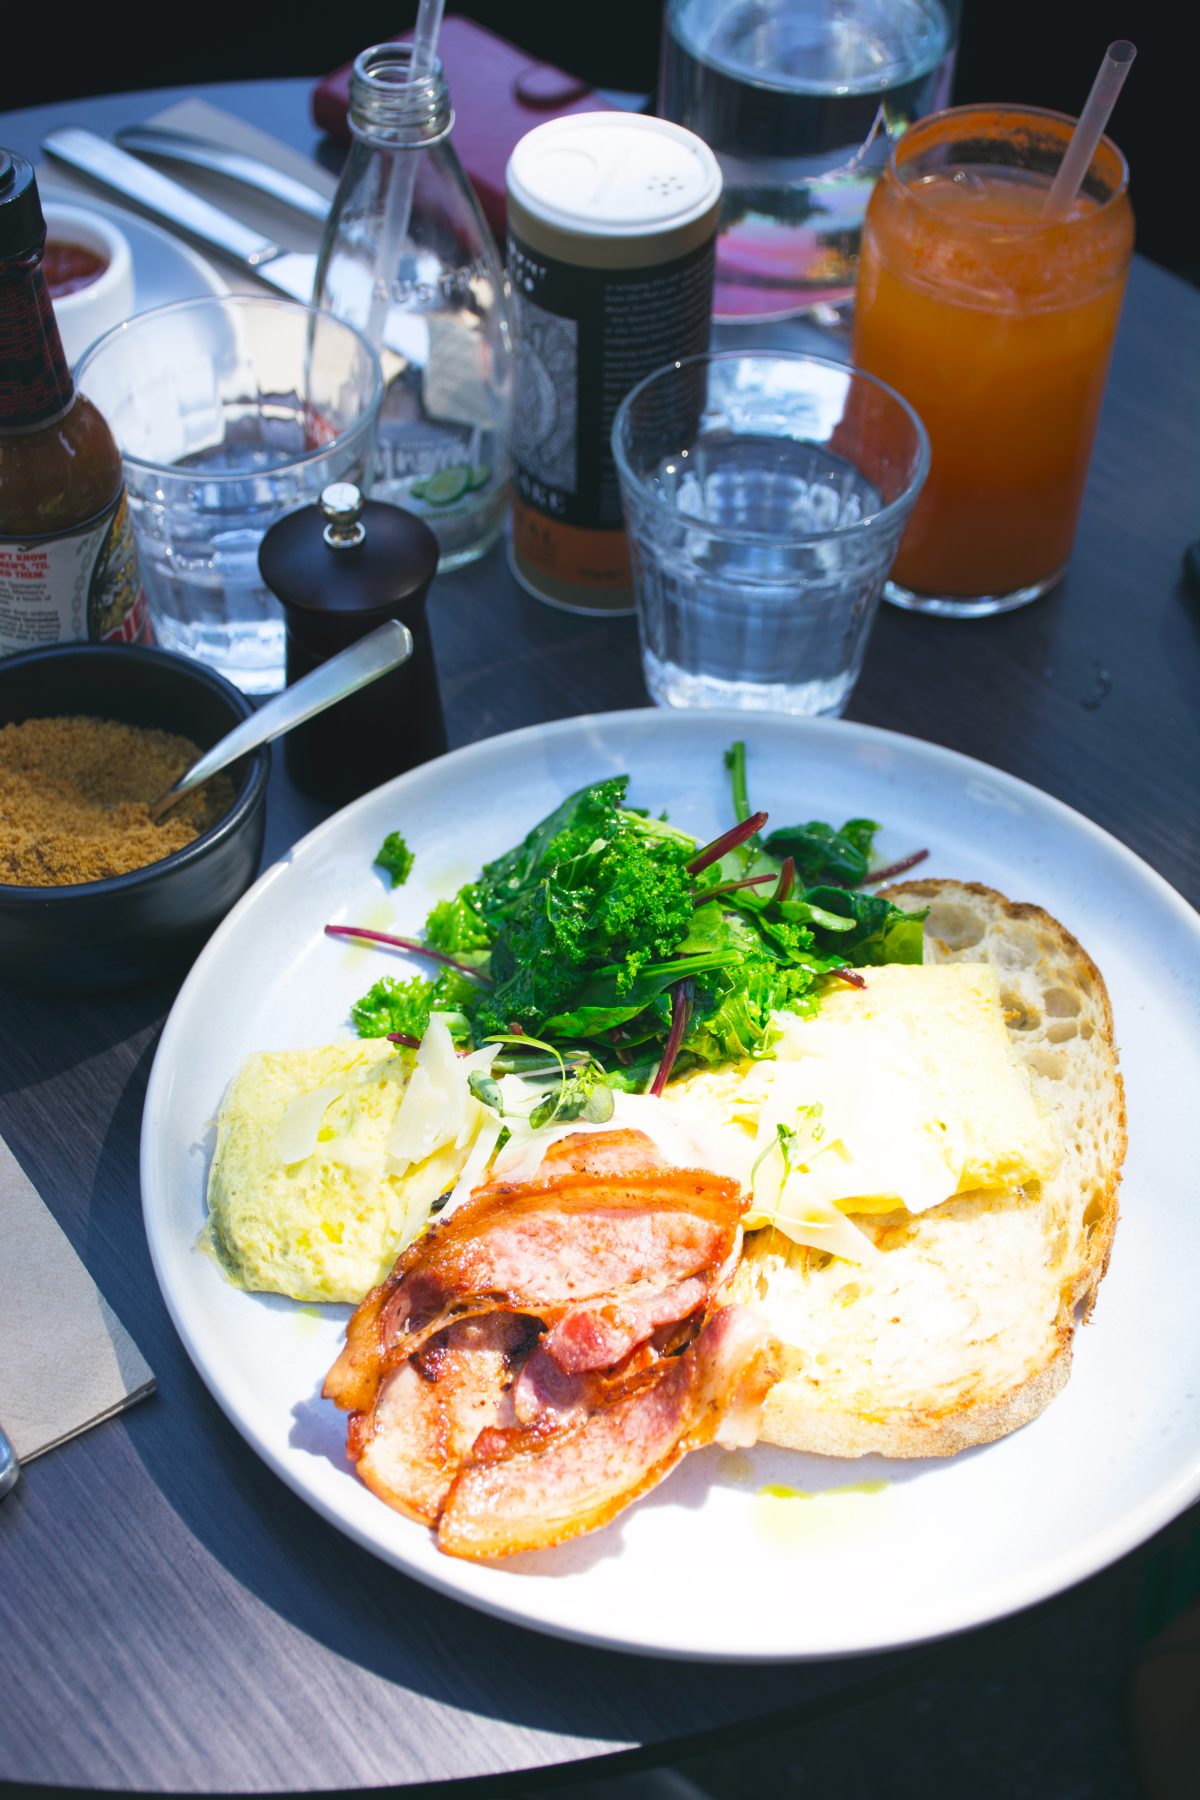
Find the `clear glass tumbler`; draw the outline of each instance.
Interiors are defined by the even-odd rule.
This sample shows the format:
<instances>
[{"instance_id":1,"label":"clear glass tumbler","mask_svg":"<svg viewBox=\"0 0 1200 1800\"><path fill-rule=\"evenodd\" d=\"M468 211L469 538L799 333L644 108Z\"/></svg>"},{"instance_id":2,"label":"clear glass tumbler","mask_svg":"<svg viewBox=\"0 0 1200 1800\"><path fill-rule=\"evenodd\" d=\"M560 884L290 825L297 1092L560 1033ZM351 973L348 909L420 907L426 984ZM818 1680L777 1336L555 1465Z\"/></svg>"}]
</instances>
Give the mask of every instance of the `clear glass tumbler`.
<instances>
[{"instance_id":1,"label":"clear glass tumbler","mask_svg":"<svg viewBox=\"0 0 1200 1800\"><path fill-rule=\"evenodd\" d=\"M852 303L863 213L892 141L915 119L948 103L958 34L958 0L670 0L665 7L659 112L697 133L717 154L724 180L714 307L718 321L763 320L809 311L823 324L838 324Z\"/></svg>"},{"instance_id":2,"label":"clear glass tumbler","mask_svg":"<svg viewBox=\"0 0 1200 1800\"><path fill-rule=\"evenodd\" d=\"M929 465L928 436L910 405L883 383L832 360L799 354L735 351L687 359L660 369L632 390L617 412L613 440L631 549L646 686L657 703L677 706L732 707L803 714L838 714L844 709L859 673L881 590Z\"/></svg>"},{"instance_id":3,"label":"clear glass tumbler","mask_svg":"<svg viewBox=\"0 0 1200 1800\"><path fill-rule=\"evenodd\" d=\"M105 414L121 451L132 523L156 643L204 661L252 695L277 691L284 681L284 629L281 608L261 579L256 558L263 533L283 514L314 501L328 483L345 480L364 486L369 475L383 385L377 357L357 330L303 304L266 297L227 295L168 304L136 316L99 339L77 368L77 385Z\"/></svg>"}]
</instances>

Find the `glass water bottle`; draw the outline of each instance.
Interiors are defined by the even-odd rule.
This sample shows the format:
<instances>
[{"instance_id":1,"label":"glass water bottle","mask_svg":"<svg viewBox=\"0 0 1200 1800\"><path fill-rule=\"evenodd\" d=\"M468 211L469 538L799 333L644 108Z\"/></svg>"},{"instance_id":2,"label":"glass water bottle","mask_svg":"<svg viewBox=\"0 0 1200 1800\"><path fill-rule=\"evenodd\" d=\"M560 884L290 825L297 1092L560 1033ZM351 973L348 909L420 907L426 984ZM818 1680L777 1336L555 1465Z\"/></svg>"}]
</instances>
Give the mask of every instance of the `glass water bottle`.
<instances>
[{"instance_id":1,"label":"glass water bottle","mask_svg":"<svg viewBox=\"0 0 1200 1800\"><path fill-rule=\"evenodd\" d=\"M502 531L508 498L512 355L504 276L495 244L450 141L453 113L440 61L427 72L413 72L411 47L386 43L366 50L357 57L349 91L352 147L333 203L317 265L314 298L318 305L361 329L380 354L386 385L371 492L421 515L438 536L443 571L479 557Z\"/></svg>"}]
</instances>

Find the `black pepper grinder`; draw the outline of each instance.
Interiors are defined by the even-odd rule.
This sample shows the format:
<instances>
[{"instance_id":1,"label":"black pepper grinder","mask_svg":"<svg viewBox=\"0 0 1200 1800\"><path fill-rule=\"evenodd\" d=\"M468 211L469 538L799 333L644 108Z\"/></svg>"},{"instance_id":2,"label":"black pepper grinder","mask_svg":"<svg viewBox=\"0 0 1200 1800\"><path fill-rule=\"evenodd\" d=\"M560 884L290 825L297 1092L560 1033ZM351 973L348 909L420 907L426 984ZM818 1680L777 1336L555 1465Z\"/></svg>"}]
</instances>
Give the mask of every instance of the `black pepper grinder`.
<instances>
[{"instance_id":1,"label":"black pepper grinder","mask_svg":"<svg viewBox=\"0 0 1200 1800\"><path fill-rule=\"evenodd\" d=\"M407 662L330 711L293 730L284 742L288 775L303 792L338 805L446 751L447 740L426 609L427 592L438 563L437 537L421 520L396 506L364 499L356 486L340 482L324 489L319 503L285 516L267 531L259 548L259 571L283 606L286 628L286 681L290 685L388 619L399 619L413 635L413 654Z\"/></svg>"}]
</instances>

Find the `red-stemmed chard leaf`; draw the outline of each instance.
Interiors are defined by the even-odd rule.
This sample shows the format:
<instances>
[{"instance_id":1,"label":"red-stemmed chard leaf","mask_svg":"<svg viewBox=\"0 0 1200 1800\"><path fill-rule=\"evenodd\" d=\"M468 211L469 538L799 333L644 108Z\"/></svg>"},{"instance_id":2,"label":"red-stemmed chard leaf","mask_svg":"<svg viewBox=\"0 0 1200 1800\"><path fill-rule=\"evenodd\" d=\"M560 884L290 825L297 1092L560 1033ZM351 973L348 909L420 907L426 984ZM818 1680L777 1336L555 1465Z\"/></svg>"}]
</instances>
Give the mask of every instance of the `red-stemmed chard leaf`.
<instances>
[{"instance_id":1,"label":"red-stemmed chard leaf","mask_svg":"<svg viewBox=\"0 0 1200 1800\"><path fill-rule=\"evenodd\" d=\"M927 858L929 854L928 849L922 849L883 868L869 872L864 878L861 885L865 887L879 884L907 871Z\"/></svg>"},{"instance_id":2,"label":"red-stemmed chard leaf","mask_svg":"<svg viewBox=\"0 0 1200 1800\"><path fill-rule=\"evenodd\" d=\"M796 868L794 858L788 854L783 862L777 887L772 897L773 902L780 903L787 900L790 895L796 879Z\"/></svg>"},{"instance_id":3,"label":"red-stemmed chard leaf","mask_svg":"<svg viewBox=\"0 0 1200 1800\"><path fill-rule=\"evenodd\" d=\"M693 897L696 904L702 904L713 898L741 889L760 886L776 880L774 873L770 872L764 874L748 877L732 882L717 884L707 888L695 890Z\"/></svg>"},{"instance_id":4,"label":"red-stemmed chard leaf","mask_svg":"<svg viewBox=\"0 0 1200 1800\"><path fill-rule=\"evenodd\" d=\"M738 890L776 883L776 889L771 898L774 903L788 899L795 882L796 875L794 858L788 856L785 860L777 878L773 871L696 890L693 897L696 904L702 904L713 898Z\"/></svg>"},{"instance_id":5,"label":"red-stemmed chard leaf","mask_svg":"<svg viewBox=\"0 0 1200 1800\"><path fill-rule=\"evenodd\" d=\"M398 1032L390 1032L386 1034L388 1040L403 1047L418 1049L421 1043L421 1039L406 1033Z\"/></svg>"},{"instance_id":6,"label":"red-stemmed chard leaf","mask_svg":"<svg viewBox=\"0 0 1200 1800\"><path fill-rule=\"evenodd\" d=\"M324 929L326 935L333 937L354 937L376 942L421 956L456 970L479 981L485 985L490 985L490 978L480 970L429 947L421 942L358 926L327 924Z\"/></svg>"},{"instance_id":7,"label":"red-stemmed chard leaf","mask_svg":"<svg viewBox=\"0 0 1200 1800\"><path fill-rule=\"evenodd\" d=\"M694 992L694 985L691 979L683 979L673 988L672 1022L662 1059L649 1092L657 1098L664 1090L678 1054L691 1012Z\"/></svg>"},{"instance_id":8,"label":"red-stemmed chard leaf","mask_svg":"<svg viewBox=\"0 0 1200 1800\"><path fill-rule=\"evenodd\" d=\"M740 846L760 831L766 823L768 816L766 812L757 812L739 823L701 849L686 866L687 872L694 875L719 860L730 851Z\"/></svg>"}]
</instances>

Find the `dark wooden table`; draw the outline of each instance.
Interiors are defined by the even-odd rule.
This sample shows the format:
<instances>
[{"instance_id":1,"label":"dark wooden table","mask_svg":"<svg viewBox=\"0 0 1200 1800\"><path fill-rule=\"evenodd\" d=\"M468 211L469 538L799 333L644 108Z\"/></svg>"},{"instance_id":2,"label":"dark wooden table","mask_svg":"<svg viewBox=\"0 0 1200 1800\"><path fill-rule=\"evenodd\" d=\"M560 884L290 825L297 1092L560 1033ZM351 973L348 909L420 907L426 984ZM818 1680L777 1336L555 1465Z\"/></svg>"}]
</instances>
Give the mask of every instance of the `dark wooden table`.
<instances>
[{"instance_id":1,"label":"dark wooden table","mask_svg":"<svg viewBox=\"0 0 1200 1800\"><path fill-rule=\"evenodd\" d=\"M756 1670L659 1662L560 1643L498 1623L441 1598L374 1560L329 1528L260 1463L212 1401L177 1340L154 1282L140 1220L136 1153L144 1089L174 982L100 998L0 990L0 1129L154 1368L159 1388L153 1399L35 1462L0 1509L0 1780L136 1790L265 1791L468 1781L493 1795L605 1756L605 1772L737 1737L892 1683L953 1648ZM1180 579L1183 548L1200 534L1200 295L1148 263L1135 261L1074 557L1067 581L1032 608L987 622L945 623L883 609L848 716L952 746L1040 785L1117 835L1195 903L1200 899L1200 599ZM538 720L646 704L632 620L598 621L548 611L517 588L498 549L475 568L438 580L432 612L452 741L456 746ZM0 142L31 155L48 126L76 121L107 132L185 96L179 92L114 97L0 117ZM300 82L209 87L203 94L305 150L316 148ZM292 790L277 765L270 795L267 859L278 857L324 813ZM1004 1629L974 1633L976 1652Z\"/></svg>"}]
</instances>

